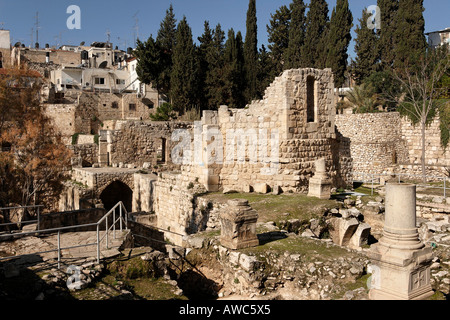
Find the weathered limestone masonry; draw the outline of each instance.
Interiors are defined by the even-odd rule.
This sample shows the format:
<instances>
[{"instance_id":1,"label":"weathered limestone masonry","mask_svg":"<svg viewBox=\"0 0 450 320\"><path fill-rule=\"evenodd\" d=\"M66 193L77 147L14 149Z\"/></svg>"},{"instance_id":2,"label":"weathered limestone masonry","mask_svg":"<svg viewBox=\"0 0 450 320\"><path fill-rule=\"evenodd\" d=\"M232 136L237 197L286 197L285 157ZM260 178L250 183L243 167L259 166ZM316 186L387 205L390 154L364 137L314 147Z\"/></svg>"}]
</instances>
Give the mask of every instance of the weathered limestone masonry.
<instances>
[{"instance_id":1,"label":"weathered limestone masonry","mask_svg":"<svg viewBox=\"0 0 450 320\"><path fill-rule=\"evenodd\" d=\"M77 130L75 121L76 105L70 104L45 104L44 107L45 113L52 121L54 125L63 138L63 142L66 144L71 144L71 137Z\"/></svg>"},{"instance_id":2,"label":"weathered limestone masonry","mask_svg":"<svg viewBox=\"0 0 450 320\"><path fill-rule=\"evenodd\" d=\"M441 177L442 173L442 166L450 167L450 148L444 150L440 141L440 121L437 117L427 128L425 133L426 139L426 154L425 152L426 162L430 173L437 172ZM402 167L406 170L418 173L421 172L420 164L421 152L421 132L419 124L415 126L406 118L401 118L402 139L406 140L409 161ZM409 165L411 164L416 164L413 166Z\"/></svg>"},{"instance_id":3,"label":"weathered limestone masonry","mask_svg":"<svg viewBox=\"0 0 450 320\"><path fill-rule=\"evenodd\" d=\"M84 144L70 145L68 147L73 153L72 167L91 167L98 164L98 145L94 143L82 143Z\"/></svg>"},{"instance_id":4,"label":"weathered limestone masonry","mask_svg":"<svg viewBox=\"0 0 450 320\"><path fill-rule=\"evenodd\" d=\"M167 170L177 168L172 164L171 151L177 142L172 140L172 134L175 129L183 129L190 130L193 123L177 122L152 122L130 121L122 124L120 130L106 130L101 132L99 151L100 162L102 166L112 165L114 167L118 167L121 163L124 167L128 165L139 167L149 168L153 170L160 165Z\"/></svg>"},{"instance_id":5,"label":"weathered limestone masonry","mask_svg":"<svg viewBox=\"0 0 450 320\"><path fill-rule=\"evenodd\" d=\"M408 118L402 117L398 112L388 113L336 115L336 126L339 132L350 141L351 155L353 159L353 168L355 172L370 173L381 173L388 168L398 166L398 170L408 173L415 174L421 174L420 162L421 152L421 131L419 126L413 126ZM435 119L426 129L426 158L428 174L442 176L443 166L450 166L450 149L444 151L440 143L439 119Z\"/></svg>"},{"instance_id":6,"label":"weathered limestone masonry","mask_svg":"<svg viewBox=\"0 0 450 320\"><path fill-rule=\"evenodd\" d=\"M157 216L157 227L171 232L165 232L165 236L176 245L183 246L185 241L184 236L198 232L198 226L201 225L201 220L205 217L195 214L199 212L195 210L196 204L195 199L195 195L205 192L204 188L198 184L193 182L186 176L179 173L164 173L159 173L159 177L155 184L154 195L154 209Z\"/></svg>"},{"instance_id":7,"label":"weathered limestone masonry","mask_svg":"<svg viewBox=\"0 0 450 320\"><path fill-rule=\"evenodd\" d=\"M304 192L308 190L308 182L314 171L314 162L320 158L325 158L327 172L336 184L347 179L351 163L349 153L342 149L336 136L334 121L336 112L335 108L333 78L331 70L304 69L286 70L268 87L263 100L255 101L244 109L230 109L224 105L217 111L205 111L201 122L202 148L202 164L196 163L182 167L183 173L195 177L200 177L200 182L204 184L208 190L215 191L220 188L247 192L262 184L266 184L273 190Z\"/></svg>"},{"instance_id":8,"label":"weathered limestone masonry","mask_svg":"<svg viewBox=\"0 0 450 320\"><path fill-rule=\"evenodd\" d=\"M430 282L430 269L432 258L432 249L426 246L420 241L416 221L416 186L405 184L386 184L386 210L383 236L378 243L372 246L368 254L374 265L374 271L372 287L368 297L374 300L419 300L428 298L433 292Z\"/></svg>"},{"instance_id":9,"label":"weathered limestone masonry","mask_svg":"<svg viewBox=\"0 0 450 320\"><path fill-rule=\"evenodd\" d=\"M387 168L399 162L407 162L407 154L406 145L402 139L401 120L398 113L378 113L374 114L362 114L336 115L336 127L343 136L349 138L351 142L350 147L353 160L353 168L355 172L374 173L381 173Z\"/></svg>"},{"instance_id":10,"label":"weathered limestone masonry","mask_svg":"<svg viewBox=\"0 0 450 320\"><path fill-rule=\"evenodd\" d=\"M74 90L69 90L64 93L64 103L56 103L50 99L44 104L46 113L53 121L56 127L63 136L67 144L70 144L71 138L75 133L82 134L96 134L104 128L104 123L113 120L150 120L150 115L155 110L153 106L157 104L157 96L151 95L150 105L146 105L135 93L111 94L111 93L90 92Z\"/></svg>"}]
</instances>

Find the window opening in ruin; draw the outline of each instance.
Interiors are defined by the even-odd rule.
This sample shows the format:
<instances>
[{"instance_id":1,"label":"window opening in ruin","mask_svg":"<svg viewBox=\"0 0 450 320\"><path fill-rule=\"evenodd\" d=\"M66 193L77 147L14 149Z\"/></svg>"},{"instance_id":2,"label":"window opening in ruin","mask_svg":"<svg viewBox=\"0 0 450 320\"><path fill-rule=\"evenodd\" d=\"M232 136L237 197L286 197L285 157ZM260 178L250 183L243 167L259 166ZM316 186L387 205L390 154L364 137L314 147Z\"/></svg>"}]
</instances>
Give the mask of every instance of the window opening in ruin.
<instances>
[{"instance_id":1,"label":"window opening in ruin","mask_svg":"<svg viewBox=\"0 0 450 320\"><path fill-rule=\"evenodd\" d=\"M136 104L129 104L129 111L136 111Z\"/></svg>"},{"instance_id":2,"label":"window opening in ruin","mask_svg":"<svg viewBox=\"0 0 450 320\"><path fill-rule=\"evenodd\" d=\"M111 108L112 107L114 109L118 109L119 107L119 105L117 101L116 101L112 102Z\"/></svg>"},{"instance_id":3,"label":"window opening in ruin","mask_svg":"<svg viewBox=\"0 0 450 320\"><path fill-rule=\"evenodd\" d=\"M165 164L166 162L166 144L167 142L165 138L162 138L158 140L159 143L157 147L157 163L160 164Z\"/></svg>"},{"instance_id":4,"label":"window opening in ruin","mask_svg":"<svg viewBox=\"0 0 450 320\"><path fill-rule=\"evenodd\" d=\"M308 76L307 79L307 101L306 99L307 107L307 122L309 123L316 122L316 117L315 96L315 78L312 76Z\"/></svg>"}]
</instances>

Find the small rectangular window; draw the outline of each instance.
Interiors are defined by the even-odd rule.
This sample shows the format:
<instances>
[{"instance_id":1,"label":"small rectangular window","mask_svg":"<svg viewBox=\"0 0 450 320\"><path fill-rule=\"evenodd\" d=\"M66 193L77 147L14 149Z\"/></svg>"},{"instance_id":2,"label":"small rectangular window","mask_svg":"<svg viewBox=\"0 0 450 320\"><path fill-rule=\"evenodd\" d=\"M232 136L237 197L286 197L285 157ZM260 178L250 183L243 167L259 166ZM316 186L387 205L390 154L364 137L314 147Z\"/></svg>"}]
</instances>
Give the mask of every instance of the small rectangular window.
<instances>
[{"instance_id":1,"label":"small rectangular window","mask_svg":"<svg viewBox=\"0 0 450 320\"><path fill-rule=\"evenodd\" d=\"M119 105L117 101L113 101L115 102L112 102L112 106L110 106L114 109L118 109L119 107Z\"/></svg>"},{"instance_id":2,"label":"small rectangular window","mask_svg":"<svg viewBox=\"0 0 450 320\"><path fill-rule=\"evenodd\" d=\"M132 111L136 111L136 104L129 104L129 110Z\"/></svg>"},{"instance_id":3,"label":"small rectangular window","mask_svg":"<svg viewBox=\"0 0 450 320\"><path fill-rule=\"evenodd\" d=\"M95 78L95 84L98 85L104 85L105 83L105 78Z\"/></svg>"},{"instance_id":4,"label":"small rectangular window","mask_svg":"<svg viewBox=\"0 0 450 320\"><path fill-rule=\"evenodd\" d=\"M121 79L116 79L116 85L125 85L125 80Z\"/></svg>"}]
</instances>

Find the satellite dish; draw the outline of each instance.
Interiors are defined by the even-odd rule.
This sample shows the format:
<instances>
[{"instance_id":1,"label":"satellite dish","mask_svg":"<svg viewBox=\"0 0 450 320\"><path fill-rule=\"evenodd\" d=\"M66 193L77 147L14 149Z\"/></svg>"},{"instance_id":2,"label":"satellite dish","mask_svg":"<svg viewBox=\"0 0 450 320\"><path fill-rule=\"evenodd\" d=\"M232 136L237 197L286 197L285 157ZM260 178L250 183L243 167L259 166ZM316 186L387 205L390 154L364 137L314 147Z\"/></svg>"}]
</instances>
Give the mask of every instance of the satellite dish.
<instances>
[{"instance_id":1,"label":"satellite dish","mask_svg":"<svg viewBox=\"0 0 450 320\"><path fill-rule=\"evenodd\" d=\"M85 42L83 40L80 44L80 46L84 46L85 44Z\"/></svg>"}]
</instances>

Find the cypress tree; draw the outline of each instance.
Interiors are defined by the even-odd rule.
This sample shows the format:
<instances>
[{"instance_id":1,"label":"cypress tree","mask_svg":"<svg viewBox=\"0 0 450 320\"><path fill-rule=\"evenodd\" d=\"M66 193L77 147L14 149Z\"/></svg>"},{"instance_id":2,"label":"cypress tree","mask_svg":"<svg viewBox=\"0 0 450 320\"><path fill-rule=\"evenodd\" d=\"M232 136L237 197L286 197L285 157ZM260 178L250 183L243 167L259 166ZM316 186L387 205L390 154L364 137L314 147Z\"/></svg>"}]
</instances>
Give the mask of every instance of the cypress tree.
<instances>
[{"instance_id":1,"label":"cypress tree","mask_svg":"<svg viewBox=\"0 0 450 320\"><path fill-rule=\"evenodd\" d=\"M195 72L195 48L192 37L192 32L187 22L186 17L184 17L178 25L176 33L176 40L173 52L173 65L171 75L171 88L170 95L174 110L182 114L186 111L192 108L194 104L195 82L196 73Z\"/></svg>"},{"instance_id":2,"label":"cypress tree","mask_svg":"<svg viewBox=\"0 0 450 320\"><path fill-rule=\"evenodd\" d=\"M301 49L304 44L305 40L306 28L306 18L305 14L306 10L306 6L302 0L295 0L290 4L291 17L291 21L289 31L289 40L287 52L287 60L286 69L297 68L301 68Z\"/></svg>"},{"instance_id":3,"label":"cypress tree","mask_svg":"<svg viewBox=\"0 0 450 320\"><path fill-rule=\"evenodd\" d=\"M284 5L278 9L275 14L271 14L271 20L267 26L268 38L269 45L268 46L274 61L274 70L267 70L272 73L277 74L283 71L284 67L283 67L286 63L286 52L288 48L289 44L289 32L291 17L291 10L286 6ZM264 50L259 53L267 54L265 47Z\"/></svg>"},{"instance_id":4,"label":"cypress tree","mask_svg":"<svg viewBox=\"0 0 450 320\"><path fill-rule=\"evenodd\" d=\"M198 88L197 92L197 96L196 100L199 105L201 110L204 110L208 108L208 102L206 98L206 90L207 92L206 80L207 76L210 71L211 66L208 61L208 57L209 53L212 49L213 45L213 32L210 28L208 21L204 21L204 31L202 36L198 37L199 42L199 46L197 50L196 60L197 78L197 83L196 87Z\"/></svg>"},{"instance_id":5,"label":"cypress tree","mask_svg":"<svg viewBox=\"0 0 450 320\"><path fill-rule=\"evenodd\" d=\"M378 33L379 37L378 44L378 49L380 53L381 63L381 68L384 70L390 70L393 65L394 59L394 35L396 27L396 18L399 2L398 4L398 0L378 0L377 4L380 10L381 21L381 25Z\"/></svg>"},{"instance_id":6,"label":"cypress tree","mask_svg":"<svg viewBox=\"0 0 450 320\"><path fill-rule=\"evenodd\" d=\"M217 109L220 105L225 103L224 93L225 89L224 70L224 46L225 34L219 23L213 31L212 47L207 52L206 59L208 66L208 70L206 74L205 85L206 83L205 93L205 97L208 103L208 109Z\"/></svg>"},{"instance_id":7,"label":"cypress tree","mask_svg":"<svg viewBox=\"0 0 450 320\"><path fill-rule=\"evenodd\" d=\"M353 17L349 7L348 0L337 0L336 7L333 9L328 31L327 36L327 54L326 67L331 68L334 74L335 84L336 87L342 87L345 81L345 73L347 69L347 63L348 55L347 51L352 37L351 34L351 29L353 26Z\"/></svg>"},{"instance_id":8,"label":"cypress tree","mask_svg":"<svg viewBox=\"0 0 450 320\"><path fill-rule=\"evenodd\" d=\"M173 11L173 7L171 4L169 8L166 12L166 15L164 19L161 23L156 40L159 43L161 51L160 63L161 65L160 84L160 88L164 94L169 94L171 87L171 82L170 82L172 66L172 56L175 43L176 39L176 22L175 15Z\"/></svg>"},{"instance_id":9,"label":"cypress tree","mask_svg":"<svg viewBox=\"0 0 450 320\"><path fill-rule=\"evenodd\" d=\"M400 68L406 65L414 65L414 62L426 52L427 44L426 39L424 34L425 30L425 21L423 15L424 9L423 4L423 0L400 0L397 14L396 27L395 34L394 32L395 44L394 52L395 54L394 67Z\"/></svg>"},{"instance_id":10,"label":"cypress tree","mask_svg":"<svg viewBox=\"0 0 450 320\"><path fill-rule=\"evenodd\" d=\"M245 97L247 102L251 102L252 99L256 98L257 94L257 57L258 53L257 44L257 27L256 4L256 0L249 0L249 7L247 12L246 29L246 34L244 48L245 74L246 72L246 90Z\"/></svg>"},{"instance_id":11,"label":"cypress tree","mask_svg":"<svg viewBox=\"0 0 450 320\"><path fill-rule=\"evenodd\" d=\"M356 57L353 64L352 73L357 85L361 85L363 81L373 73L377 71L377 67L380 57L380 52L377 46L378 45L376 31L367 27L367 21L372 15L364 8L361 19L359 19L360 25L356 27L355 49Z\"/></svg>"},{"instance_id":12,"label":"cypress tree","mask_svg":"<svg viewBox=\"0 0 450 320\"><path fill-rule=\"evenodd\" d=\"M225 67L224 73L225 81L225 86L226 104L234 108L241 108L245 106L245 102L243 90L242 91L244 74L243 69L244 63L242 34L239 32L235 35L234 29L230 29L228 33L228 39L225 45L224 55Z\"/></svg>"},{"instance_id":13,"label":"cypress tree","mask_svg":"<svg viewBox=\"0 0 450 320\"><path fill-rule=\"evenodd\" d=\"M274 61L270 52L269 53L263 44L259 51L258 64L258 72L257 76L258 80L258 98L263 98L266 88L272 83L275 78L280 72L275 73L276 68L275 65L276 62Z\"/></svg>"},{"instance_id":14,"label":"cypress tree","mask_svg":"<svg viewBox=\"0 0 450 320\"><path fill-rule=\"evenodd\" d=\"M324 0L311 0L306 20L306 30L305 43L301 50L302 62L300 66L310 68L321 68L323 63L325 62L324 54L326 30L329 19L328 16L328 3Z\"/></svg>"}]
</instances>

